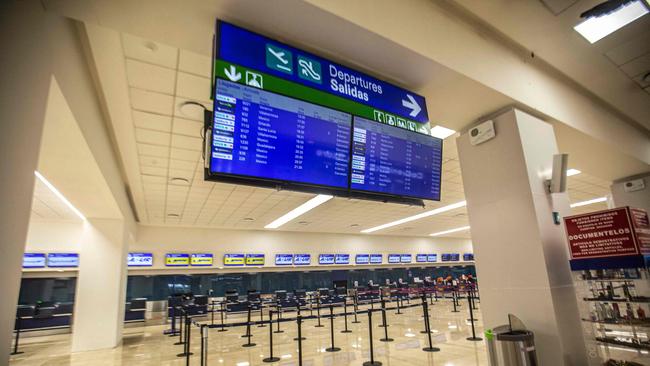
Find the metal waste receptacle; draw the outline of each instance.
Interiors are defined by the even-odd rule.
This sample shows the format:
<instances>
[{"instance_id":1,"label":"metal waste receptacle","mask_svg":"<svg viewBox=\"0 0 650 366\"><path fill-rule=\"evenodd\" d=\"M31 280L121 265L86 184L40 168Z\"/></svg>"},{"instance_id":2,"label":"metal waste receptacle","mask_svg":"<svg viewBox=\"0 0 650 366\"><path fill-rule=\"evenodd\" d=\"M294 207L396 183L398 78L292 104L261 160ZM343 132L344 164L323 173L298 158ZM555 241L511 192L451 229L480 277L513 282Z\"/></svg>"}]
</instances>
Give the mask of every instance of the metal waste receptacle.
<instances>
[{"instance_id":1,"label":"metal waste receptacle","mask_svg":"<svg viewBox=\"0 0 650 366\"><path fill-rule=\"evenodd\" d=\"M511 321L509 325L502 325L484 332L487 346L488 358L488 362L490 366L538 366L534 341L534 334L530 331L521 326L513 328L513 323L522 324L516 317L509 315L515 318L510 318Z\"/></svg>"}]
</instances>

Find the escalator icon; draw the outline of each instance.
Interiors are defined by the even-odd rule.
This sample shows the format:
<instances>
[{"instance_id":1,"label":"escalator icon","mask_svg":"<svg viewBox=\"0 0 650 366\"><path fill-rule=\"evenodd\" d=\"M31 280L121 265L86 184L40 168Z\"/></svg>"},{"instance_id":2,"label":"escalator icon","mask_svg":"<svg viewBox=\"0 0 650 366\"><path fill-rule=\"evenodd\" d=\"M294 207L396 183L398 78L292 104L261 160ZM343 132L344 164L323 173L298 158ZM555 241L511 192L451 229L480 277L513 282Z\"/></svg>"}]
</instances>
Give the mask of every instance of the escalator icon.
<instances>
[{"instance_id":1,"label":"escalator icon","mask_svg":"<svg viewBox=\"0 0 650 366\"><path fill-rule=\"evenodd\" d=\"M322 84L321 67L320 62L298 55L298 76L302 79L310 81L315 83Z\"/></svg>"}]
</instances>

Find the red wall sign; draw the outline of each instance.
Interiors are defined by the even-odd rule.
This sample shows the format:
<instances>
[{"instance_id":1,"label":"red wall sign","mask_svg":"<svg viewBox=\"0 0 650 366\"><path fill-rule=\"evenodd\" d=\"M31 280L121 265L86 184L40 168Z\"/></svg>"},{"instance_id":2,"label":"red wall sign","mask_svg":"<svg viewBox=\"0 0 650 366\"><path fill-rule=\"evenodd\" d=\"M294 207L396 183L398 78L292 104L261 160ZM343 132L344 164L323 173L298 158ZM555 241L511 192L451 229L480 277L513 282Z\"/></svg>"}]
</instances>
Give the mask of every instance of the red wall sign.
<instances>
[{"instance_id":1,"label":"red wall sign","mask_svg":"<svg viewBox=\"0 0 650 366\"><path fill-rule=\"evenodd\" d=\"M650 226L647 213L643 210L625 207L568 217L564 218L572 259L581 259L642 254L642 249L650 253Z\"/></svg>"}]
</instances>

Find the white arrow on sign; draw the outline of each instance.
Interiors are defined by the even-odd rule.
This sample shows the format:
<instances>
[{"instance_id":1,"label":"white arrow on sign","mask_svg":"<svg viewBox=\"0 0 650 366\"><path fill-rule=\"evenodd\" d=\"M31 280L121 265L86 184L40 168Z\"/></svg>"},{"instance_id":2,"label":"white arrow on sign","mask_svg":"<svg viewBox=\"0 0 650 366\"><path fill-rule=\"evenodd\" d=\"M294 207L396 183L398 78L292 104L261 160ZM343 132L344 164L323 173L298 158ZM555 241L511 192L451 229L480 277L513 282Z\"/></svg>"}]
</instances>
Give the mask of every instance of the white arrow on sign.
<instances>
[{"instance_id":1,"label":"white arrow on sign","mask_svg":"<svg viewBox=\"0 0 650 366\"><path fill-rule=\"evenodd\" d=\"M241 73L237 72L237 71L234 65L230 65L230 67L229 69L225 68L224 71L225 74L231 81L236 82L240 80L242 76Z\"/></svg>"},{"instance_id":2,"label":"white arrow on sign","mask_svg":"<svg viewBox=\"0 0 650 366\"><path fill-rule=\"evenodd\" d=\"M402 105L407 108L411 109L411 111L409 114L412 118L418 115L421 110L421 108L413 96L407 94L408 101L403 99L402 101Z\"/></svg>"}]
</instances>

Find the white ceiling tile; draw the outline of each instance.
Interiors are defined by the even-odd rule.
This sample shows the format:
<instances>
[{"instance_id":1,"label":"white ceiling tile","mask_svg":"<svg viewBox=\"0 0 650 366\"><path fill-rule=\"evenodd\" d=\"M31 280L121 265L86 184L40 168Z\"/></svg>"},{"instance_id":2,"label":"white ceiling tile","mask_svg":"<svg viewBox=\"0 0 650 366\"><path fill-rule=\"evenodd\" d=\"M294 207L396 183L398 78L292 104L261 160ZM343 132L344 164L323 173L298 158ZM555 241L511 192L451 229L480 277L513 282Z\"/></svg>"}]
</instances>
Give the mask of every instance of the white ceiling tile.
<instances>
[{"instance_id":1,"label":"white ceiling tile","mask_svg":"<svg viewBox=\"0 0 650 366\"><path fill-rule=\"evenodd\" d=\"M202 132L203 128L203 124L202 122L176 117L174 117L173 122L173 128L172 132L176 134L184 135L194 137L201 137Z\"/></svg>"},{"instance_id":2,"label":"white ceiling tile","mask_svg":"<svg viewBox=\"0 0 650 366\"><path fill-rule=\"evenodd\" d=\"M133 122L136 127L160 131L167 132L171 132L171 124L172 118L168 116L157 114L138 111L134 109L133 114Z\"/></svg>"},{"instance_id":3,"label":"white ceiling tile","mask_svg":"<svg viewBox=\"0 0 650 366\"><path fill-rule=\"evenodd\" d=\"M127 34L122 34L122 39L125 55L128 57L170 68L177 68L178 49L161 43L155 42L135 36Z\"/></svg>"},{"instance_id":4,"label":"white ceiling tile","mask_svg":"<svg viewBox=\"0 0 650 366\"><path fill-rule=\"evenodd\" d=\"M171 146L174 148L180 148L184 149L201 151L203 147L203 142L201 138L173 134L172 137Z\"/></svg>"},{"instance_id":5,"label":"white ceiling tile","mask_svg":"<svg viewBox=\"0 0 650 366\"><path fill-rule=\"evenodd\" d=\"M209 78L211 77L212 70L212 66L211 57L204 55L181 49L180 52L179 67L178 65L179 70L202 76Z\"/></svg>"},{"instance_id":6,"label":"white ceiling tile","mask_svg":"<svg viewBox=\"0 0 650 366\"><path fill-rule=\"evenodd\" d=\"M169 147L165 146L152 145L148 144L138 143L137 146L139 155L158 157L162 157L166 158L169 157L170 151Z\"/></svg>"},{"instance_id":7,"label":"white ceiling tile","mask_svg":"<svg viewBox=\"0 0 650 366\"><path fill-rule=\"evenodd\" d=\"M190 171L193 176L194 169L196 168L197 164L196 162L181 160L171 159L169 165L170 169L178 169Z\"/></svg>"},{"instance_id":8,"label":"white ceiling tile","mask_svg":"<svg viewBox=\"0 0 650 366\"><path fill-rule=\"evenodd\" d=\"M210 100L211 90L211 82L209 78L194 75L182 72L178 72L177 79L178 77L176 95L199 101L203 101Z\"/></svg>"},{"instance_id":9,"label":"white ceiling tile","mask_svg":"<svg viewBox=\"0 0 650 366\"><path fill-rule=\"evenodd\" d=\"M173 110L174 100L172 96L130 87L131 104L133 108L137 110L156 113L170 116Z\"/></svg>"},{"instance_id":10,"label":"white ceiling tile","mask_svg":"<svg viewBox=\"0 0 650 366\"><path fill-rule=\"evenodd\" d=\"M166 168L156 167L146 166L142 166L140 170L142 174L146 175L150 175L161 176L166 177L168 172Z\"/></svg>"},{"instance_id":11,"label":"white ceiling tile","mask_svg":"<svg viewBox=\"0 0 650 366\"><path fill-rule=\"evenodd\" d=\"M149 130L137 128L135 130L136 141L142 143L150 144L155 145L167 146L170 144L170 140L171 134L164 132Z\"/></svg>"},{"instance_id":12,"label":"white ceiling tile","mask_svg":"<svg viewBox=\"0 0 650 366\"><path fill-rule=\"evenodd\" d=\"M153 157L145 156L140 156L139 158L141 166L147 166L154 167L167 168L168 164L168 159L166 158Z\"/></svg>"},{"instance_id":13,"label":"white ceiling tile","mask_svg":"<svg viewBox=\"0 0 650 366\"><path fill-rule=\"evenodd\" d=\"M141 89L169 94L173 94L175 85L176 71L171 69L135 60L126 59L126 69L128 82L129 86Z\"/></svg>"},{"instance_id":14,"label":"white ceiling tile","mask_svg":"<svg viewBox=\"0 0 650 366\"><path fill-rule=\"evenodd\" d=\"M183 149L176 148L172 147L170 157L173 159L181 160L185 160L195 162L199 159L201 155L200 151Z\"/></svg>"}]
</instances>

